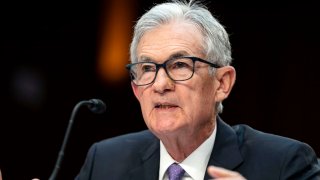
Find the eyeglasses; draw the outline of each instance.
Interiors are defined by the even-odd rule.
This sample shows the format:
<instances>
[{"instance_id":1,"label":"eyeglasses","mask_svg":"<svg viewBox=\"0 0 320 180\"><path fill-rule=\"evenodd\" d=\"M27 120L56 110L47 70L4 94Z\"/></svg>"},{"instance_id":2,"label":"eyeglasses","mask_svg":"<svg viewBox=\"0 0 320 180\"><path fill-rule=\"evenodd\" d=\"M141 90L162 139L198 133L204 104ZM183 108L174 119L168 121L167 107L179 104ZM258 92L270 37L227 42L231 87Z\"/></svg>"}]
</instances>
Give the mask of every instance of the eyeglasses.
<instances>
[{"instance_id":1,"label":"eyeglasses","mask_svg":"<svg viewBox=\"0 0 320 180\"><path fill-rule=\"evenodd\" d=\"M130 76L132 81L135 85L140 86L148 85L154 82L156 78L158 72L161 67L164 68L165 71L169 78L174 81L185 81L192 78L194 73L195 62L197 61L208 64L212 67L217 68L218 68L222 67L218 65L207 61L197 57L181 56L183 57L179 57L171 59L170 59L161 64L159 64L152 62L142 62L134 63L126 65L126 67L130 72Z\"/></svg>"}]
</instances>

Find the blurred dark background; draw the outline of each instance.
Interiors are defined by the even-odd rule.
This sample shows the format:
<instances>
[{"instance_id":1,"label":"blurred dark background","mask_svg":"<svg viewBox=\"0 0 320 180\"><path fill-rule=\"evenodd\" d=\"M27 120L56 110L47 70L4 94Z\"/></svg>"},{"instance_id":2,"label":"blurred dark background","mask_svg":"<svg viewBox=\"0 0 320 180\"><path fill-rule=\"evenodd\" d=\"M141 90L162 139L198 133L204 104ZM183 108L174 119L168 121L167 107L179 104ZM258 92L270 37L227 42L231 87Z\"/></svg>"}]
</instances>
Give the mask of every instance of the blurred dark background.
<instances>
[{"instance_id":1,"label":"blurred dark background","mask_svg":"<svg viewBox=\"0 0 320 180\"><path fill-rule=\"evenodd\" d=\"M162 1L157 0L113 1L68 1L11 1L1 2L0 9L0 70L1 74L0 143L0 166L4 180L19 180L37 177L43 180L48 178L54 166L73 107L79 101L98 97L107 103L107 111L101 115L96 115L81 107L75 121L59 176L59 179L73 179L80 169L91 144L97 141L122 134L141 130L146 128L142 119L139 105L131 92L129 77L122 65L128 63L128 47L134 23L141 14L154 4ZM225 108L221 118L230 124L244 123L263 131L293 138L307 143L313 147L319 157L320 156L319 131L319 120L320 82L319 67L320 63L319 26L320 15L317 6L313 3L306 1L294 3L282 3L270 1L261 1L254 3L216 0L208 3L209 8L227 29L233 48L234 65L237 71L237 82L231 95L224 103ZM128 20L128 24L115 25ZM120 45L114 45L121 41Z\"/></svg>"}]
</instances>

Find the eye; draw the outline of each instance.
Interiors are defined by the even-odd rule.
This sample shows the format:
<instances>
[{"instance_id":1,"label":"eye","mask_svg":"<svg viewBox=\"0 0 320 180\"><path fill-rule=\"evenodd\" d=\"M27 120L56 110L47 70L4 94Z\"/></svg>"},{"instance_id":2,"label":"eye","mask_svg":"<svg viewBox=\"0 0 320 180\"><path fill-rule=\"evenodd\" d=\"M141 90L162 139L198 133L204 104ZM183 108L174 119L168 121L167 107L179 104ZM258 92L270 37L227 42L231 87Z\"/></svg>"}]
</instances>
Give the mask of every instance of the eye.
<instances>
[{"instance_id":1,"label":"eye","mask_svg":"<svg viewBox=\"0 0 320 180\"><path fill-rule=\"evenodd\" d=\"M179 59L181 60L176 60L170 65L170 69L192 69L192 61L191 61L187 59L186 60L184 59Z\"/></svg>"},{"instance_id":2,"label":"eye","mask_svg":"<svg viewBox=\"0 0 320 180\"><path fill-rule=\"evenodd\" d=\"M188 67L188 64L184 62L176 62L174 65L175 68L181 68Z\"/></svg>"},{"instance_id":3,"label":"eye","mask_svg":"<svg viewBox=\"0 0 320 180\"><path fill-rule=\"evenodd\" d=\"M156 70L155 65L151 64L142 64L141 67L141 71L144 72L155 72Z\"/></svg>"}]
</instances>

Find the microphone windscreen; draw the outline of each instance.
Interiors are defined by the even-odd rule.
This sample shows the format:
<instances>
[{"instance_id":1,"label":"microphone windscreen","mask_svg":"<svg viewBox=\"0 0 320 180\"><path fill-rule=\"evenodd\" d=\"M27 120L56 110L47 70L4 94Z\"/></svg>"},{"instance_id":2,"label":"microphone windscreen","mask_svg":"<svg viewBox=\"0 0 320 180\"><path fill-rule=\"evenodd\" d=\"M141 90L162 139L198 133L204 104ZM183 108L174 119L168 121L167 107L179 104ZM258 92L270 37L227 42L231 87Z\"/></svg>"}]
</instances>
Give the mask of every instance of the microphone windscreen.
<instances>
[{"instance_id":1,"label":"microphone windscreen","mask_svg":"<svg viewBox=\"0 0 320 180\"><path fill-rule=\"evenodd\" d=\"M88 107L93 113L100 114L104 113L106 110L106 106L104 102L102 100L98 99L90 99L89 102Z\"/></svg>"}]
</instances>

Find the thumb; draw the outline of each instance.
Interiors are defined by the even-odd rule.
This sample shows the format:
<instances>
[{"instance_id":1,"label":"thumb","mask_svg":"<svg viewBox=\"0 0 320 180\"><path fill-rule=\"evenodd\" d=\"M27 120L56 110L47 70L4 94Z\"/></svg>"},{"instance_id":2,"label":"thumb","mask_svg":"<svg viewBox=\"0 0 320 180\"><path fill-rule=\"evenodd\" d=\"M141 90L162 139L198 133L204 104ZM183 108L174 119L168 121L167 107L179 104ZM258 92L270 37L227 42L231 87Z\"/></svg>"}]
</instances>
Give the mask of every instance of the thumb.
<instances>
[{"instance_id":1,"label":"thumb","mask_svg":"<svg viewBox=\"0 0 320 180\"><path fill-rule=\"evenodd\" d=\"M219 167L213 166L209 166L207 170L208 170L208 174L213 177L216 178L229 178L242 179L240 180L246 179L242 177L238 172L229 170Z\"/></svg>"}]
</instances>

